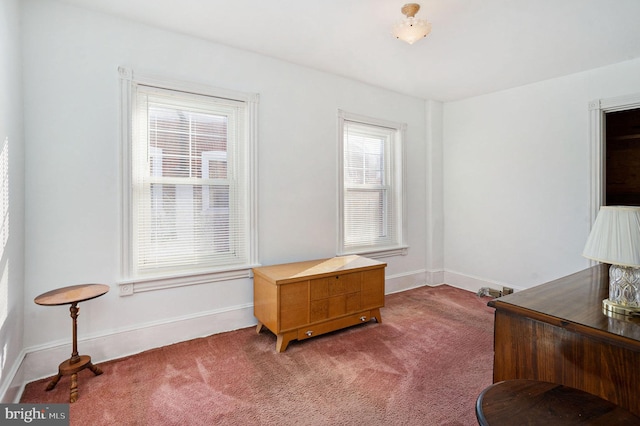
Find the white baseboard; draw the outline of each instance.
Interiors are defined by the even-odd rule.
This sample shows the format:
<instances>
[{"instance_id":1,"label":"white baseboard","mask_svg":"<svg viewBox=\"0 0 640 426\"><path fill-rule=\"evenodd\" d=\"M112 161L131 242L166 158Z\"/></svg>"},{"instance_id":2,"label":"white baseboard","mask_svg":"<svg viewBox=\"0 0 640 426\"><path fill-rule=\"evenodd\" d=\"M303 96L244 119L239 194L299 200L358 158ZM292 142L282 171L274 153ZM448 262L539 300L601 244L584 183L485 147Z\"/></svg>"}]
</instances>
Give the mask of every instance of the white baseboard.
<instances>
[{"instance_id":1,"label":"white baseboard","mask_svg":"<svg viewBox=\"0 0 640 426\"><path fill-rule=\"evenodd\" d=\"M442 269L438 271L427 271L426 274L426 279L427 285L434 286L440 285L445 283L445 273Z\"/></svg>"},{"instance_id":2,"label":"white baseboard","mask_svg":"<svg viewBox=\"0 0 640 426\"><path fill-rule=\"evenodd\" d=\"M144 324L128 329L117 330L108 334L91 336L78 341L81 354L90 354L93 362L98 363L120 358L163 346L210 335L253 326L257 323L253 315L253 304L246 304L177 318L171 318L161 322ZM18 402L26 383L57 374L57 364L70 356L71 348L70 342L65 342L24 349L9 374L10 379L0 393L2 402ZM391 294L427 285L434 286L445 283L454 287L477 292L483 287L499 289L510 285L450 271L436 271L418 270L405 273L387 276L385 294Z\"/></svg>"},{"instance_id":3,"label":"white baseboard","mask_svg":"<svg viewBox=\"0 0 640 426\"><path fill-rule=\"evenodd\" d=\"M144 324L128 329L117 330L107 334L91 336L78 340L79 353L90 355L94 364L128 356L148 350L188 340L256 325L257 321L253 315L253 304L246 304L225 309L207 312L185 317L173 318L160 322ZM70 357L71 343L66 341L37 347L26 348L11 381L11 385L5 390L4 397L15 400L19 399L25 384L32 381L56 375L58 363ZM425 285L425 270L421 270L387 277L385 293L388 294L407 290Z\"/></svg>"},{"instance_id":4,"label":"white baseboard","mask_svg":"<svg viewBox=\"0 0 640 426\"><path fill-rule=\"evenodd\" d=\"M386 276L385 281L385 293L390 294L408 290L414 288L420 287L426 285L426 280L425 276L426 272L425 270L419 270L400 274Z\"/></svg>"},{"instance_id":5,"label":"white baseboard","mask_svg":"<svg viewBox=\"0 0 640 426\"><path fill-rule=\"evenodd\" d=\"M515 287L511 284L488 280L455 272L451 271L444 271L444 281L445 283L454 287L471 291L477 293L481 288L486 287L492 288L498 290L502 290L502 287L507 287L514 288L515 291L522 289L518 287Z\"/></svg>"},{"instance_id":6,"label":"white baseboard","mask_svg":"<svg viewBox=\"0 0 640 426\"><path fill-rule=\"evenodd\" d=\"M3 385L0 389L0 402L5 403L18 403L22 394L26 381L23 376L21 368L27 352L23 349L17 357L12 367L8 372L7 376L7 380L5 380Z\"/></svg>"},{"instance_id":7,"label":"white baseboard","mask_svg":"<svg viewBox=\"0 0 640 426\"><path fill-rule=\"evenodd\" d=\"M108 334L78 340L79 353L91 356L92 362L97 363L120 358L155 348L210 335L252 326L257 323L253 315L253 305L243 305L221 310L212 311L186 317L172 318L162 322L139 325L135 328L119 330ZM55 375L58 363L70 357L71 350L71 343L59 345L27 348L25 356L13 381L19 380L24 383Z\"/></svg>"}]
</instances>

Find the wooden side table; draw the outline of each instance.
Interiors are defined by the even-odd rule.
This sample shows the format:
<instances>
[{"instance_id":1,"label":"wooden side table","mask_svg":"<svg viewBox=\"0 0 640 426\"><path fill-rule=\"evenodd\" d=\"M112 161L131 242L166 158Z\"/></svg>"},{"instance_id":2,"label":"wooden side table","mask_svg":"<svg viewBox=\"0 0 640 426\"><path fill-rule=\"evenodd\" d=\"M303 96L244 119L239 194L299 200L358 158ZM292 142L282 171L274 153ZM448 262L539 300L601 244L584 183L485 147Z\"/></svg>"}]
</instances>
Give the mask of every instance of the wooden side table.
<instances>
[{"instance_id":1,"label":"wooden side table","mask_svg":"<svg viewBox=\"0 0 640 426\"><path fill-rule=\"evenodd\" d=\"M484 390L477 399L476 408L476 416L480 426L496 426L512 424L534 426L569 425L640 425L640 418L620 407L595 395L573 388L553 383L531 380L508 380L493 384Z\"/></svg>"},{"instance_id":2,"label":"wooden side table","mask_svg":"<svg viewBox=\"0 0 640 426\"><path fill-rule=\"evenodd\" d=\"M52 379L46 389L48 391L53 389L63 375L71 375L70 403L76 402L78 396L77 373L85 368L89 368L95 375L99 375L104 372L98 367L92 364L90 356L86 355L79 355L77 348L77 320L79 309L76 305L80 302L96 298L103 295L109 291L109 286L101 284L82 284L57 289L42 294L34 299L34 303L45 306L53 306L71 304L70 310L72 321L72 335L73 347L71 358L65 361L60 364L57 376Z\"/></svg>"}]
</instances>

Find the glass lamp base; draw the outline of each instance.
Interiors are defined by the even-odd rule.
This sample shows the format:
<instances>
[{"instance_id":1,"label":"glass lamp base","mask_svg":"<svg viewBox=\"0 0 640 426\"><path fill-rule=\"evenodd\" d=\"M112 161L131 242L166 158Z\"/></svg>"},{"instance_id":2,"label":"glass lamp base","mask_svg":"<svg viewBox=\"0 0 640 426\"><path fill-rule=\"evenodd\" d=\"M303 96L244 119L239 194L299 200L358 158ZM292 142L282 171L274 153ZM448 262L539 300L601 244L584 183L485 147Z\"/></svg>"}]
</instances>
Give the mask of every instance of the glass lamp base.
<instances>
[{"instance_id":1,"label":"glass lamp base","mask_svg":"<svg viewBox=\"0 0 640 426\"><path fill-rule=\"evenodd\" d=\"M609 271L609 298L603 301L603 310L607 313L618 315L635 316L640 316L640 268L627 267L616 265L611 265Z\"/></svg>"}]
</instances>

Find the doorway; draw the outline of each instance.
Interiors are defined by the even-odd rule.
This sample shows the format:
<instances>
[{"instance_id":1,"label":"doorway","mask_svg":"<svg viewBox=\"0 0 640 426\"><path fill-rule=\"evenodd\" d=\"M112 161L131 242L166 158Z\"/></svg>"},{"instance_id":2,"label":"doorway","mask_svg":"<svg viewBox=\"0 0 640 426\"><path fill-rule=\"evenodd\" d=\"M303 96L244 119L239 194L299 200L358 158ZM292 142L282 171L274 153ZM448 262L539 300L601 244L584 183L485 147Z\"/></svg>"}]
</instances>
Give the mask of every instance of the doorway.
<instances>
[{"instance_id":1,"label":"doorway","mask_svg":"<svg viewBox=\"0 0 640 426\"><path fill-rule=\"evenodd\" d=\"M594 223L601 206L615 204L619 202L631 202L632 196L622 194L634 186L629 178L630 172L623 177L617 177L616 173L624 174L623 170L628 170L630 167L627 161L621 162L621 166L617 167L616 160L624 150L616 150L616 146L621 147L625 145L624 140L628 141L628 145L637 144L636 152L640 151L640 139L633 139L634 135L640 134L640 128L636 127L640 122L636 121L640 110L640 93L617 97L591 100L588 105L589 113L590 165L590 224ZM611 192L607 195L607 170L611 171ZM613 155L613 159L607 167L607 154ZM611 141L607 143L607 129L610 135ZM637 191L634 199L639 200ZM608 154L607 146L612 148ZM628 192L633 194L633 190ZM640 162L634 164L640 165Z\"/></svg>"},{"instance_id":2,"label":"doorway","mask_svg":"<svg viewBox=\"0 0 640 426\"><path fill-rule=\"evenodd\" d=\"M605 112L604 117L604 147L605 151L604 160L605 181L604 196L604 205L619 205L640 206L640 107L621 111Z\"/></svg>"}]
</instances>

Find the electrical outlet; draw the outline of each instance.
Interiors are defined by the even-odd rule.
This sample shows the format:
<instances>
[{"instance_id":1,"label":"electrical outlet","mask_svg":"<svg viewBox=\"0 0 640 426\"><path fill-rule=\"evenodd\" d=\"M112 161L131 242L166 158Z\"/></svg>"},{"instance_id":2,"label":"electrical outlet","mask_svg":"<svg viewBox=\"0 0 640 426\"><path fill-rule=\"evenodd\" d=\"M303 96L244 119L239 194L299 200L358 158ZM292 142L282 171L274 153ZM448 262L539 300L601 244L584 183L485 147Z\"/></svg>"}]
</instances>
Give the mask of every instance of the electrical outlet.
<instances>
[{"instance_id":1,"label":"electrical outlet","mask_svg":"<svg viewBox=\"0 0 640 426\"><path fill-rule=\"evenodd\" d=\"M511 294L514 292L513 288L507 287L503 287L502 290L502 295L506 295Z\"/></svg>"}]
</instances>

